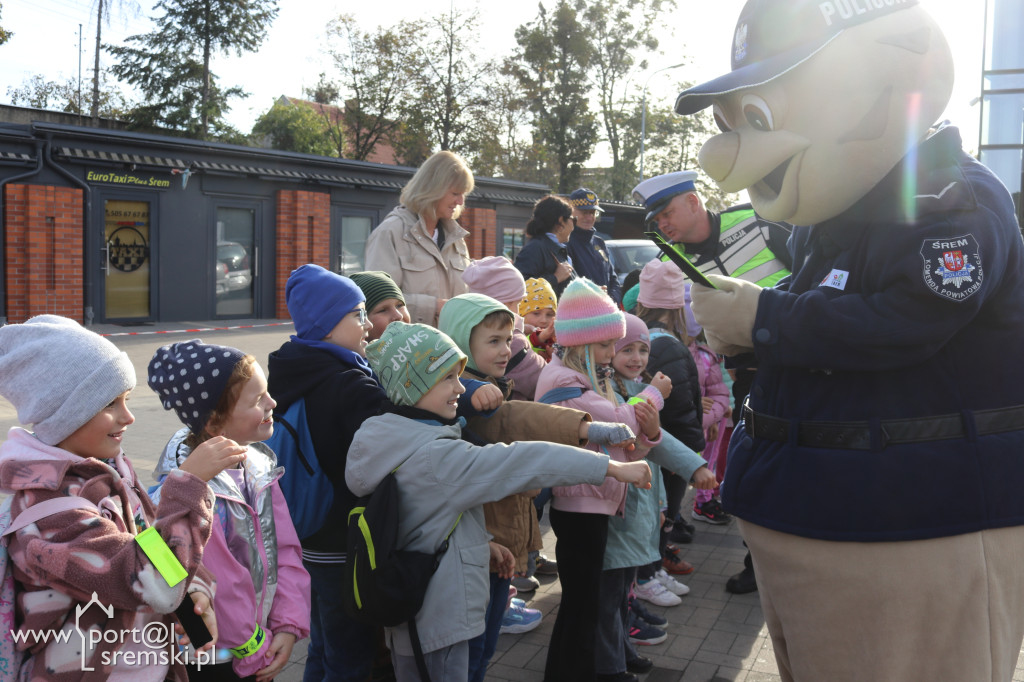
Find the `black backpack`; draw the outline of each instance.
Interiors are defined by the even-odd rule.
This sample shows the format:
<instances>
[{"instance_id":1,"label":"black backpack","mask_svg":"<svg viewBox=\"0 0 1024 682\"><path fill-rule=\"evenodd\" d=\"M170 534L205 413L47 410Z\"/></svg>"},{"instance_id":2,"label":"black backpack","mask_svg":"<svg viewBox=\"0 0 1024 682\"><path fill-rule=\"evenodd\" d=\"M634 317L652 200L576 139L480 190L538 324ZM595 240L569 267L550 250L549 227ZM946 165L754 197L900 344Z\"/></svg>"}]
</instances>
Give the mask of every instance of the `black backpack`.
<instances>
[{"instance_id":1,"label":"black backpack","mask_svg":"<svg viewBox=\"0 0 1024 682\"><path fill-rule=\"evenodd\" d=\"M422 679L428 680L415 620L423 602L428 585L449 545L451 535L461 519L461 514L434 554L397 548L399 520L399 493L395 472L391 471L371 494L361 498L348 514L347 553L342 582L343 609L354 619L367 625L390 627L408 623L413 648Z\"/></svg>"}]
</instances>

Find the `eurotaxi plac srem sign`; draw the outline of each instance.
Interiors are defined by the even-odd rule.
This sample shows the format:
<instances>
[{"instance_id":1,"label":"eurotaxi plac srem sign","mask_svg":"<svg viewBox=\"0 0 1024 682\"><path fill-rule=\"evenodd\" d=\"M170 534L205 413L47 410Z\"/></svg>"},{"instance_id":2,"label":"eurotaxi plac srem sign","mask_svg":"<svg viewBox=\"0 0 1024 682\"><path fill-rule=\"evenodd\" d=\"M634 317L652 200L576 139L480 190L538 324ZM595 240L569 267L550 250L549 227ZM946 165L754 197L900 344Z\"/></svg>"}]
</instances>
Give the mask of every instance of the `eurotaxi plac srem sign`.
<instances>
[{"instance_id":1,"label":"eurotaxi plac srem sign","mask_svg":"<svg viewBox=\"0 0 1024 682\"><path fill-rule=\"evenodd\" d=\"M119 185L163 189L170 188L171 180L158 177L151 175L141 175L130 173L123 173L89 170L86 176L87 182L103 183Z\"/></svg>"}]
</instances>

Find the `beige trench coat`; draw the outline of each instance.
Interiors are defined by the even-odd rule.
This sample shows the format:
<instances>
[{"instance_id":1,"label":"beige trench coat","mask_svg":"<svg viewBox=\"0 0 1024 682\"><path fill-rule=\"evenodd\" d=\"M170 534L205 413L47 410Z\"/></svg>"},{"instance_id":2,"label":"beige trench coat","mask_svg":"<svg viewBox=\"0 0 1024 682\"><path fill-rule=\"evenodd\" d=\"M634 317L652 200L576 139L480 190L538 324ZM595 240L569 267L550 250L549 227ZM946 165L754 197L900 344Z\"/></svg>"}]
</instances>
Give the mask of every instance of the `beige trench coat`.
<instances>
[{"instance_id":1,"label":"beige trench coat","mask_svg":"<svg viewBox=\"0 0 1024 682\"><path fill-rule=\"evenodd\" d=\"M437 300L450 298L469 291L461 276L471 261L465 239L469 233L453 220L441 220L446 238L443 250L439 252L421 218L403 206L397 206L371 233L366 244L365 269L389 272L403 293L412 322L437 326Z\"/></svg>"}]
</instances>

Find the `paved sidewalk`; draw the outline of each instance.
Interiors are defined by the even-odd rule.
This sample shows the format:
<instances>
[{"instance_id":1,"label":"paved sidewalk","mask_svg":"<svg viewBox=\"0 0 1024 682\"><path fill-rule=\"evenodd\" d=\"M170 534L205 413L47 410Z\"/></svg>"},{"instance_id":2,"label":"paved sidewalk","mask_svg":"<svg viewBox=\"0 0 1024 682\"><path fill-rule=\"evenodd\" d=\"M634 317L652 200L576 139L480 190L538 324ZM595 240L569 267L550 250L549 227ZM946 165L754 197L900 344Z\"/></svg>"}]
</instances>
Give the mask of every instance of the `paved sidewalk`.
<instances>
[{"instance_id":1,"label":"paved sidewalk","mask_svg":"<svg viewBox=\"0 0 1024 682\"><path fill-rule=\"evenodd\" d=\"M640 654L653 660L656 668L640 678L646 682L776 682L780 680L756 592L748 595L732 595L723 590L727 577L741 570L745 551L735 523L717 527L696 520L697 532L693 543L681 546L683 557L697 568L694 573L681 579L692 589L680 605L666 608L645 604L651 611L669 619L668 640L658 645L638 648ZM543 611L545 617L540 627L530 633L501 636L486 678L487 682L538 682L542 680L548 645L561 592L558 579L539 576L542 585L528 602L528 606ZM292 663L275 679L279 682L299 682L304 668L305 643L300 643L293 654ZM548 525L542 522L546 554L553 558L555 538ZM685 502L691 504L692 489Z\"/></svg>"}]
</instances>

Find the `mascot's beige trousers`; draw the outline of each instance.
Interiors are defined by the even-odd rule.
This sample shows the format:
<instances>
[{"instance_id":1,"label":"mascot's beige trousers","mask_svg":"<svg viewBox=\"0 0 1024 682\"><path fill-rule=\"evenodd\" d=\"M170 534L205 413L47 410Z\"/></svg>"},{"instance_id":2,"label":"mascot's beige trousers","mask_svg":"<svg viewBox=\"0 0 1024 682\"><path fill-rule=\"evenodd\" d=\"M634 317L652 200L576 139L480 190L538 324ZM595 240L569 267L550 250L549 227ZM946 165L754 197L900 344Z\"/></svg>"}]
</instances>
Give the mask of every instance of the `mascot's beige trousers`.
<instances>
[{"instance_id":1,"label":"mascot's beige trousers","mask_svg":"<svg viewBox=\"0 0 1024 682\"><path fill-rule=\"evenodd\" d=\"M740 530L752 554L762 606L782 680L804 682L906 682L918 680L932 682L1009 682L1012 678L1024 636L1024 527L998 529L929 540L870 543L822 541L781 533L739 519Z\"/></svg>"}]
</instances>

